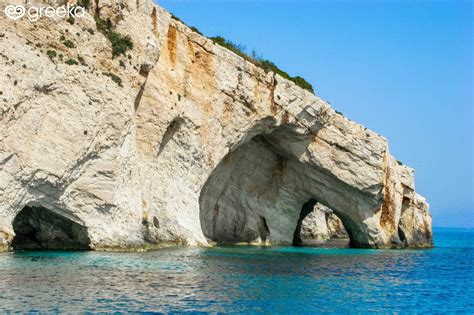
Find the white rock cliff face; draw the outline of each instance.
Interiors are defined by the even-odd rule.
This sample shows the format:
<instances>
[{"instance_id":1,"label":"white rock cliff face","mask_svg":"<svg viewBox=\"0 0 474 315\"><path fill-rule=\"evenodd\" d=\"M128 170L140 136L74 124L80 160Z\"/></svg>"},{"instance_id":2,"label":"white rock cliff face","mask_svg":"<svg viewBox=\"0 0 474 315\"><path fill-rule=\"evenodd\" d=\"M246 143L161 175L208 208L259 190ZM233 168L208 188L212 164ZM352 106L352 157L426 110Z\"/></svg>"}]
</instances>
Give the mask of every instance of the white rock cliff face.
<instances>
[{"instance_id":1,"label":"white rock cliff face","mask_svg":"<svg viewBox=\"0 0 474 315\"><path fill-rule=\"evenodd\" d=\"M311 198L331 208L342 221L354 247L428 247L432 245L431 218L426 201L415 192L413 170L398 163L390 154L386 139L338 114L326 102L278 75L266 72L173 19L168 12L146 0L117 2L102 0L90 4L88 16L76 19L73 25L62 19L43 18L34 23L24 19L13 21L2 16L0 22L0 225L0 249L9 249L15 236L14 220L25 207L44 208L86 228L91 250L137 249L166 244L206 245L215 242L243 242L277 244L291 244L303 204ZM131 36L133 49L113 59L111 44L96 27L93 14L110 19L115 31ZM65 60L84 58L82 64L68 65ZM48 57L47 50L57 51L57 57ZM66 40L72 41L73 47L63 44ZM2 11L7 2L0 0Z\"/></svg>"}]
</instances>

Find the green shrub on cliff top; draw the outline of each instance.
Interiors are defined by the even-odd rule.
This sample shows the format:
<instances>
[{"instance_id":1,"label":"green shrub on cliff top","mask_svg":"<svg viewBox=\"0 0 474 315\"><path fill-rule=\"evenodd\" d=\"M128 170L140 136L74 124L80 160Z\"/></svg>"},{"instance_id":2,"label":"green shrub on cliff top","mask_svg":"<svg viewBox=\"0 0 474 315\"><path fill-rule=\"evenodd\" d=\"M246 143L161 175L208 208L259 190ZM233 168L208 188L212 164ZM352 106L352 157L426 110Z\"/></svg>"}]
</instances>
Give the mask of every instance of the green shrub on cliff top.
<instances>
[{"instance_id":1,"label":"green shrub on cliff top","mask_svg":"<svg viewBox=\"0 0 474 315\"><path fill-rule=\"evenodd\" d=\"M187 26L193 31L201 35L203 35L196 27L192 26L190 26L174 15L172 14L171 18L182 23Z\"/></svg>"},{"instance_id":2,"label":"green shrub on cliff top","mask_svg":"<svg viewBox=\"0 0 474 315\"><path fill-rule=\"evenodd\" d=\"M232 42L222 37L219 36L215 37L210 38L214 43L224 47L230 50L243 58L248 61L253 63L267 72L271 71L278 74L284 78L289 80L293 82L302 88L314 93L312 85L303 78L299 76L293 77L286 72L282 70L272 62L268 60L262 58L258 58L255 52L251 56L245 52L245 46L238 44Z\"/></svg>"},{"instance_id":3,"label":"green shrub on cliff top","mask_svg":"<svg viewBox=\"0 0 474 315\"><path fill-rule=\"evenodd\" d=\"M240 56L245 59L249 61L254 61L245 51L246 47L243 45L234 43L220 36L215 36L217 37L212 37L210 38L214 43L224 47Z\"/></svg>"}]
</instances>

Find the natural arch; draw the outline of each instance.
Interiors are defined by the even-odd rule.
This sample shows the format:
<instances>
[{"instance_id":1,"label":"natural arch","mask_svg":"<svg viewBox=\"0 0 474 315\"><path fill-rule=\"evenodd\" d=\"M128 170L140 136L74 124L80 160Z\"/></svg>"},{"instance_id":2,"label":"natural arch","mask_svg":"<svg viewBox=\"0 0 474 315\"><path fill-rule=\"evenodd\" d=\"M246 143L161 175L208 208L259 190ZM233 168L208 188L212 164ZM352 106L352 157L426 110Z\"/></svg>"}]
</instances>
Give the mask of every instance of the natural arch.
<instances>
[{"instance_id":1,"label":"natural arch","mask_svg":"<svg viewBox=\"0 0 474 315\"><path fill-rule=\"evenodd\" d=\"M202 189L200 197L200 219L203 232L207 239L215 242L228 243L246 242L251 243L269 242L273 244L299 244L299 231L303 219L317 202L331 207L342 221L349 235L353 247L366 247L370 240L363 221L366 218L359 215L358 208L366 206L364 196L322 169L307 162L308 145L312 142L310 135L298 132L291 126L281 126L268 133L258 135L226 155L214 170Z\"/></svg>"},{"instance_id":2,"label":"natural arch","mask_svg":"<svg viewBox=\"0 0 474 315\"><path fill-rule=\"evenodd\" d=\"M15 235L10 246L15 250L86 250L90 248L90 240L88 234L87 228L75 222L44 207L34 207L26 206L18 213L13 222L13 227Z\"/></svg>"},{"instance_id":3,"label":"natural arch","mask_svg":"<svg viewBox=\"0 0 474 315\"><path fill-rule=\"evenodd\" d=\"M331 245L345 246L349 241L349 237L344 225L337 215L335 214L333 210L321 204L316 204L312 210L304 219L301 224L300 238L303 245L311 246L324 244L325 242L330 241Z\"/></svg>"}]
</instances>

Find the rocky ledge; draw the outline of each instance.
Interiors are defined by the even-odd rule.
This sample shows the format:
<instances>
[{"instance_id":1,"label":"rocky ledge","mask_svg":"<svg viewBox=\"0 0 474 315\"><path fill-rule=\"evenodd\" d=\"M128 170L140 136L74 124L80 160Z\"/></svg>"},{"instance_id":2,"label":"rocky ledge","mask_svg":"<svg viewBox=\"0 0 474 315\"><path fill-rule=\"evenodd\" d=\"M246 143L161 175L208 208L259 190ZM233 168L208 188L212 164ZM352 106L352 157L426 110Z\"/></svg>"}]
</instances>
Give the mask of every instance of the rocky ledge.
<instances>
[{"instance_id":1,"label":"rocky ledge","mask_svg":"<svg viewBox=\"0 0 474 315\"><path fill-rule=\"evenodd\" d=\"M60 241L91 249L133 249L170 244L203 245L218 243L292 244L303 219L318 204L329 207L342 222L354 247L391 248L432 246L431 218L426 200L415 192L413 169L400 164L389 152L386 139L337 113L328 103L277 74L268 72L194 31L148 0L80 2L88 9L88 16L71 20L44 18L35 21L0 18L0 249L36 247L61 247Z\"/></svg>"}]
</instances>

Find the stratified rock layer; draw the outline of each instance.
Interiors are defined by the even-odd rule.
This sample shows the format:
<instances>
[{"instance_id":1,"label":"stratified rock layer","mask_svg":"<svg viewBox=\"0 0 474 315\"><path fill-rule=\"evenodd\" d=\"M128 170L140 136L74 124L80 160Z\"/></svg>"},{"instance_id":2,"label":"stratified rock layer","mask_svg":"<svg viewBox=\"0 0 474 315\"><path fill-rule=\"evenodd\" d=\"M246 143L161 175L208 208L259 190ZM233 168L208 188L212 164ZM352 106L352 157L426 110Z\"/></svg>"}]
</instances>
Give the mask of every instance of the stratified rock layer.
<instances>
[{"instance_id":1,"label":"stratified rock layer","mask_svg":"<svg viewBox=\"0 0 474 315\"><path fill-rule=\"evenodd\" d=\"M209 241L224 242L291 243L302 205L312 198L331 208L342 221L355 247L431 247L431 219L426 201L415 193L413 170L396 162L389 152L386 139L338 114L325 102L276 74L266 72L173 19L169 13L147 1L139 0L120 3L101 1L90 4L89 13L110 20L116 32L130 35L134 44L131 52L112 58L110 41L97 29L93 16L77 18L72 25L64 21L45 18L33 23L25 19L14 21L4 18L0 20L0 213L0 247L7 250L15 234L13 222L23 207L43 207L86 228L91 249L134 249L156 244L206 245ZM83 64L69 65L64 61L81 57ZM55 50L57 57L47 56L47 50ZM64 45L67 39L75 45Z\"/></svg>"}]
</instances>

